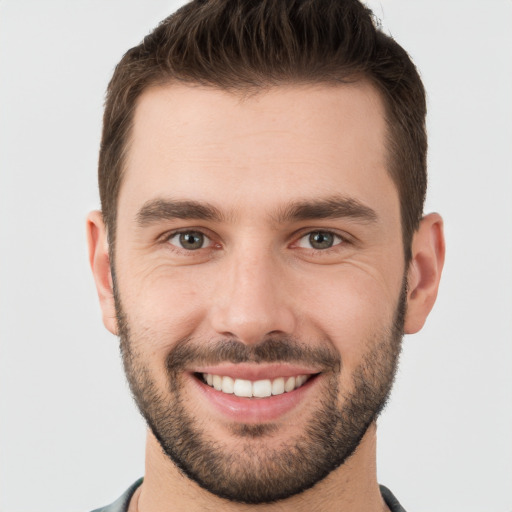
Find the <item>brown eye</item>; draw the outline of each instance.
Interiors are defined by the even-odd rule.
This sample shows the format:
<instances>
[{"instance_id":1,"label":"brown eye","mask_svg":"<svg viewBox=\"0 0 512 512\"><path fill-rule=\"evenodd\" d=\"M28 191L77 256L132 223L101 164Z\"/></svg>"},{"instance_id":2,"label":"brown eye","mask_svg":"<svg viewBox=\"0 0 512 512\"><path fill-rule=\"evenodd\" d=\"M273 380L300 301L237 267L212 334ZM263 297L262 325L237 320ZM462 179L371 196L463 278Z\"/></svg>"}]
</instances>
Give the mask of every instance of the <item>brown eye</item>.
<instances>
[{"instance_id":1,"label":"brown eye","mask_svg":"<svg viewBox=\"0 0 512 512\"><path fill-rule=\"evenodd\" d=\"M183 249L192 251L200 249L210 244L210 240L202 233L197 231L187 231L174 234L170 239L169 237L169 243Z\"/></svg>"}]
</instances>

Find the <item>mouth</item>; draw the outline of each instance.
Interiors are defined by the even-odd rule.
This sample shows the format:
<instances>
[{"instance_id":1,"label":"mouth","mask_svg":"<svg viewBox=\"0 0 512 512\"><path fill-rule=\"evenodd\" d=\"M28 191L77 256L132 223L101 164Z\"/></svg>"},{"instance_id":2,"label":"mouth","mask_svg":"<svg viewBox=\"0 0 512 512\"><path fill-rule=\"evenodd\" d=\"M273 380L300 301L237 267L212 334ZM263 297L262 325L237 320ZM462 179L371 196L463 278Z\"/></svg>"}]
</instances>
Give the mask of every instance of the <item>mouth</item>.
<instances>
[{"instance_id":1,"label":"mouth","mask_svg":"<svg viewBox=\"0 0 512 512\"><path fill-rule=\"evenodd\" d=\"M197 375L209 386L225 394L232 394L238 397L251 398L265 398L291 392L303 386L311 377L311 375L301 375L273 378L275 379L250 380L238 378L233 378L229 376L209 373L202 373Z\"/></svg>"},{"instance_id":2,"label":"mouth","mask_svg":"<svg viewBox=\"0 0 512 512\"><path fill-rule=\"evenodd\" d=\"M197 397L204 406L222 418L238 422L255 424L279 420L289 413L306 405L311 402L306 397L316 389L323 373L303 368L280 365L269 367L258 367L240 364L197 369L189 374L199 393Z\"/></svg>"}]
</instances>

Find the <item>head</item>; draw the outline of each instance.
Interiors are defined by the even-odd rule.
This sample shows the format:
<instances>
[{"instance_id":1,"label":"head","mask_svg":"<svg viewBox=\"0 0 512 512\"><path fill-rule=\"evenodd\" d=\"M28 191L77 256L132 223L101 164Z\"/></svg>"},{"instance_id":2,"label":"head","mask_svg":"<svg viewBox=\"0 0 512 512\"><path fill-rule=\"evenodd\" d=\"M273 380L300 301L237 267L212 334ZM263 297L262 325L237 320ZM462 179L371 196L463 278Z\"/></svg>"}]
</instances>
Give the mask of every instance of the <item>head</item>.
<instances>
[{"instance_id":1,"label":"head","mask_svg":"<svg viewBox=\"0 0 512 512\"><path fill-rule=\"evenodd\" d=\"M195 84L249 95L281 84L332 85L366 82L372 85L379 94L385 109L387 152L387 169L399 193L405 257L409 260L412 237L422 216L427 184L426 158L427 150L425 91L416 68L402 47L376 27L371 11L356 0L273 1L255 2L211 0L191 2L166 19L137 46L128 51L117 66L108 88L99 161L99 186L102 210L112 247L115 243L117 204L137 101L143 91L156 84Z\"/></svg>"},{"instance_id":2,"label":"head","mask_svg":"<svg viewBox=\"0 0 512 512\"><path fill-rule=\"evenodd\" d=\"M155 440L175 466L210 493L239 502L260 503L289 498L329 478L364 451L365 438L385 404L393 382L403 333L420 329L435 300L444 251L439 216L421 217L426 183L425 93L415 68L401 47L375 28L370 12L356 1L214 1L187 4L123 57L108 88L99 173L102 212L89 217L90 254L107 328L120 336L124 364L132 392Z\"/></svg>"}]
</instances>

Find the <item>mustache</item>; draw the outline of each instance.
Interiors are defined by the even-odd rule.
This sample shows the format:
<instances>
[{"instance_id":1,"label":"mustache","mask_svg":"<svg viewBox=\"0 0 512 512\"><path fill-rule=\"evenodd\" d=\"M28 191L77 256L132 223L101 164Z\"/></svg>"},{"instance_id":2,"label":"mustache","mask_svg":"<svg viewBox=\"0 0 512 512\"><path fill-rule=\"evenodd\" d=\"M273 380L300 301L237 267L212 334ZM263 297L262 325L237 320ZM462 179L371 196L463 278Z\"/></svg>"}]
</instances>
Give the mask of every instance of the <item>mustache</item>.
<instances>
[{"instance_id":1,"label":"mustache","mask_svg":"<svg viewBox=\"0 0 512 512\"><path fill-rule=\"evenodd\" d=\"M285 336L269 337L256 344L246 344L236 339L229 338L211 341L207 343L198 344L190 338L185 338L179 341L166 358L166 366L169 373L173 374L189 369L194 366L200 366L215 365L223 363L284 363L303 364L317 368L322 371L339 371L341 367L341 358L339 354L323 345L317 346L300 342L293 338Z\"/></svg>"}]
</instances>

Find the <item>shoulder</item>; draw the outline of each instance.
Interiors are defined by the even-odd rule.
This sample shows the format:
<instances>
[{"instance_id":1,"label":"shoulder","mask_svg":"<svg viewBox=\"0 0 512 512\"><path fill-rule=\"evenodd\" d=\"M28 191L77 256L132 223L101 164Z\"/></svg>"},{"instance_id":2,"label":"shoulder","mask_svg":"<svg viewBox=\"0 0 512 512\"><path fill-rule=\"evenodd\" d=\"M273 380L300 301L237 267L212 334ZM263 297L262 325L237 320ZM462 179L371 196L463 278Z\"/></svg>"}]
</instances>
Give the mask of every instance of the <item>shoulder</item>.
<instances>
[{"instance_id":1,"label":"shoulder","mask_svg":"<svg viewBox=\"0 0 512 512\"><path fill-rule=\"evenodd\" d=\"M386 486L380 485L380 491L383 498L386 504L391 512L406 512L397 499L393 494Z\"/></svg>"},{"instance_id":2,"label":"shoulder","mask_svg":"<svg viewBox=\"0 0 512 512\"><path fill-rule=\"evenodd\" d=\"M91 512L127 512L130 500L137 488L142 484L143 478L140 478L125 491L116 501L109 505L101 508L96 509Z\"/></svg>"}]
</instances>

